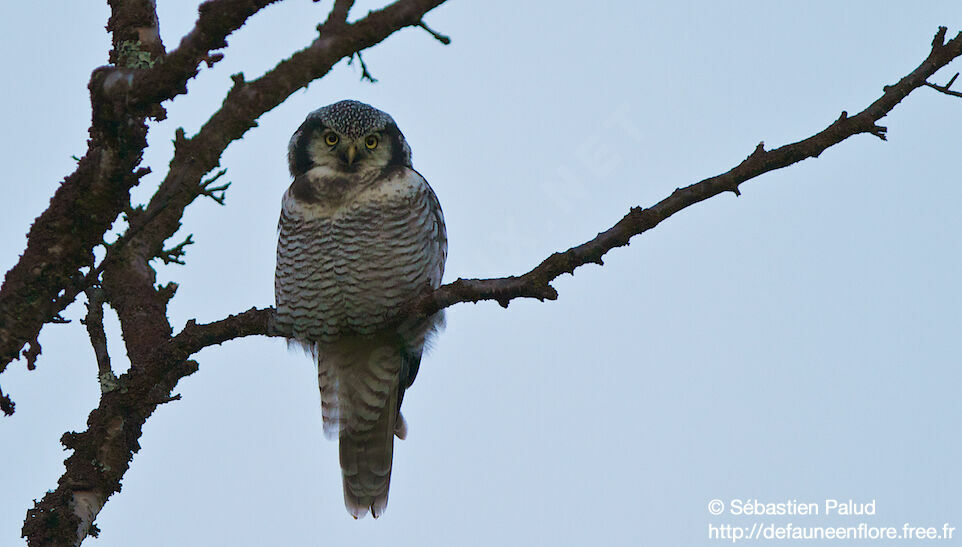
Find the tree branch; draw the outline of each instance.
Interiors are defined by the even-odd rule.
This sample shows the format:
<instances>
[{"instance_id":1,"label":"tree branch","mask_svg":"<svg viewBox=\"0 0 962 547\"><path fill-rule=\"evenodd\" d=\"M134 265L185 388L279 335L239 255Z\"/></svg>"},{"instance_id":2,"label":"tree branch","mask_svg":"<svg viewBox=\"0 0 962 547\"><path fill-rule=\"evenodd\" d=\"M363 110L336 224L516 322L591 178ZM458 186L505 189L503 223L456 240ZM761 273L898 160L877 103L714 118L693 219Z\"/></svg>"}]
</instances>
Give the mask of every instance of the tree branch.
<instances>
[{"instance_id":1,"label":"tree branch","mask_svg":"<svg viewBox=\"0 0 962 547\"><path fill-rule=\"evenodd\" d=\"M135 104L157 104L187 92L185 84L199 72L200 63L204 62L210 67L224 56L210 52L227 47L226 38L245 24L247 20L262 9L280 0L208 0L198 7L199 16L194 27L181 41L178 47L164 57L162 65L136 75L132 84L131 102Z\"/></svg>"},{"instance_id":2,"label":"tree branch","mask_svg":"<svg viewBox=\"0 0 962 547\"><path fill-rule=\"evenodd\" d=\"M452 42L449 36L439 33L431 28L425 23L422 21L417 25L427 32L433 37L444 45L448 45Z\"/></svg>"},{"instance_id":3,"label":"tree branch","mask_svg":"<svg viewBox=\"0 0 962 547\"><path fill-rule=\"evenodd\" d=\"M953 84L958 77L960 73L956 73L945 85L941 86L934 84L932 84L926 81L924 84L925 85L947 95L958 97L962 97L962 92L958 92L950 89Z\"/></svg>"},{"instance_id":4,"label":"tree branch","mask_svg":"<svg viewBox=\"0 0 962 547\"><path fill-rule=\"evenodd\" d=\"M101 386L102 394L116 388L116 377L111 368L110 359L107 347L107 340L103 323L104 315L103 310L105 294L101 288L91 287L85 291L88 300L87 305L87 314L83 321L87 329L98 367L98 380Z\"/></svg>"},{"instance_id":5,"label":"tree branch","mask_svg":"<svg viewBox=\"0 0 962 547\"><path fill-rule=\"evenodd\" d=\"M341 25L345 24L350 10L353 6L355 0L335 0L335 3L331 10L327 19L317 30L322 33L332 30Z\"/></svg>"},{"instance_id":6,"label":"tree branch","mask_svg":"<svg viewBox=\"0 0 962 547\"><path fill-rule=\"evenodd\" d=\"M170 343L171 351L186 357L194 354L204 348L214 345L218 345L233 339L254 335L285 336L285 334L277 331L274 322L275 308L252 308L246 311L208 324L199 324L192 320L188 321L183 330L171 339Z\"/></svg>"},{"instance_id":7,"label":"tree branch","mask_svg":"<svg viewBox=\"0 0 962 547\"><path fill-rule=\"evenodd\" d=\"M201 5L197 23L177 49L155 64L164 51L157 32L156 14L152 0L113 0L109 26L113 33L112 61L127 63L122 66L100 67L93 72L89 85L93 115L87 152L79 162L76 171L67 177L58 189L46 211L35 220L28 234L27 248L16 265L7 273L0 291L0 373L15 358L26 343L36 339L43 325L53 319L84 287L71 290L83 276L78 270L93 266L92 249L102 242L104 234L128 203L130 191L149 170L138 168L146 143L146 117L162 119L165 115L159 103L186 91L186 82L196 75L200 61L211 61L210 50L225 47L225 37L243 25L249 17L275 0L211 0ZM12 408L12 403L2 405L5 411ZM138 42L130 47L135 34ZM4 395L0 401L6 403L9 399ZM62 300L70 292L69 301ZM147 52L146 59L138 55Z\"/></svg>"},{"instance_id":8,"label":"tree branch","mask_svg":"<svg viewBox=\"0 0 962 547\"><path fill-rule=\"evenodd\" d=\"M113 48L109 55L109 62L114 65L125 67L150 67L166 53L159 31L159 23L154 0L107 0L112 10L106 28L111 33Z\"/></svg>"},{"instance_id":9,"label":"tree branch","mask_svg":"<svg viewBox=\"0 0 962 547\"><path fill-rule=\"evenodd\" d=\"M427 291L411 306L414 312L426 316L457 303L496 300L505 308L513 298L556 299L558 294L549 283L564 273L573 273L576 268L591 263L602 265L602 256L614 248L628 245L631 238L653 228L673 214L687 207L727 191L739 194L739 185L762 174L791 165L805 159L817 157L828 148L858 134L869 133L884 140L886 128L878 126L875 122L884 117L912 91L926 84L927 78L962 54L962 32L945 44L946 27L940 27L933 41L929 55L917 68L894 85L884 87L882 96L858 114L850 117L843 111L838 119L823 130L806 139L767 152L761 142L748 157L730 171L675 190L672 194L648 209L634 208L616 224L593 239L563 252L555 253L524 275L495 279L459 279L432 292Z\"/></svg>"},{"instance_id":10,"label":"tree branch","mask_svg":"<svg viewBox=\"0 0 962 547\"><path fill-rule=\"evenodd\" d=\"M65 433L60 442L74 453L65 461L66 469L55 491L50 491L28 511L22 532L29 545L78 545L95 529L93 523L109 496L120 491L122 478L139 446L143 425L158 405L170 400L170 393L179 379L197 370L197 364L169 351L164 343L171 331L166 315L167 296L154 288L154 271L129 259L129 248L125 248L115 265L104 272L103 291L120 318L123 335L131 365L130 370L115 380L116 389L102 390L100 405L88 416L87 429L84 433Z\"/></svg>"}]
</instances>

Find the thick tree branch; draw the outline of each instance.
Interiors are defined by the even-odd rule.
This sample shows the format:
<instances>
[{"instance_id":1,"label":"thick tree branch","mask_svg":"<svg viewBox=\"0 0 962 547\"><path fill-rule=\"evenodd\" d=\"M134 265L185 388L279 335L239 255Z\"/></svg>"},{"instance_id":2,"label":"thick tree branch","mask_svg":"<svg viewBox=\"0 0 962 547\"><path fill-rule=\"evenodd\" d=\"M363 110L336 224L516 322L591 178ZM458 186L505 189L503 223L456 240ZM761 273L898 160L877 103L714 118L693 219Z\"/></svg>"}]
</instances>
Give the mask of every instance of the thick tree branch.
<instances>
[{"instance_id":1,"label":"thick tree branch","mask_svg":"<svg viewBox=\"0 0 962 547\"><path fill-rule=\"evenodd\" d=\"M318 27L318 31L322 33L334 30L339 26L345 24L350 10L353 6L355 0L335 0L335 3L324 24Z\"/></svg>"},{"instance_id":2,"label":"thick tree branch","mask_svg":"<svg viewBox=\"0 0 962 547\"><path fill-rule=\"evenodd\" d=\"M111 35L113 48L109 55L109 62L113 65L124 67L140 66L149 67L166 54L159 30L159 23L154 0L108 0L111 10L111 15L106 28Z\"/></svg>"},{"instance_id":3,"label":"thick tree branch","mask_svg":"<svg viewBox=\"0 0 962 547\"><path fill-rule=\"evenodd\" d=\"M132 84L131 103L148 105L157 104L187 92L186 87L187 82L198 74L201 61L210 66L222 59L223 54L214 54L210 52L227 47L226 38L241 27L256 13L267 6L280 0L209 0L198 7L199 17L194 27L181 41L177 48L164 57L162 65L151 70L136 74Z\"/></svg>"},{"instance_id":4,"label":"thick tree branch","mask_svg":"<svg viewBox=\"0 0 962 547\"><path fill-rule=\"evenodd\" d=\"M198 324L193 320L189 321L182 331L172 338L170 344L172 351L182 355L186 358L209 346L221 344L232 339L255 335L284 336L284 334L276 331L274 323L274 308L252 308L244 312L208 324Z\"/></svg>"},{"instance_id":5,"label":"thick tree branch","mask_svg":"<svg viewBox=\"0 0 962 547\"><path fill-rule=\"evenodd\" d=\"M116 264L104 272L103 289L108 300L118 313L131 366L129 371L115 380L114 389L103 389L99 407L89 414L85 433L65 433L61 442L74 453L65 461L66 470L56 490L48 492L27 514L22 532L29 545L79 545L93 529L93 523L109 496L120 490L120 482L139 446L143 425L156 406L170 400L170 393L179 379L197 370L197 364L169 351L163 341L169 337L171 330L166 314L167 296L154 287L154 270L129 259L128 248Z\"/></svg>"},{"instance_id":6,"label":"thick tree branch","mask_svg":"<svg viewBox=\"0 0 962 547\"><path fill-rule=\"evenodd\" d=\"M45 212L36 219L28 234L27 248L16 265L7 273L0 291L0 373L15 358L26 343L36 339L42 326L53 319L82 290L80 268L93 266L92 249L102 242L104 234L129 202L129 192L149 170L138 168L146 143L146 117L164 118L161 102L186 91L186 82L196 74L200 61L211 61L209 51L226 46L225 38L260 9L276 0L212 0L201 5L197 24L176 49L157 63L164 50L158 32L153 0L113 0L109 26L114 34L111 59L124 65L97 68L92 75L89 87L93 114L87 153L81 159L75 172L67 177L58 189ZM12 403L1 405L5 412L12 409ZM4 395L0 404L10 400Z\"/></svg>"},{"instance_id":7,"label":"thick tree branch","mask_svg":"<svg viewBox=\"0 0 962 547\"><path fill-rule=\"evenodd\" d=\"M136 169L146 142L146 126L143 119L128 119L129 123L106 115L97 119L102 109L96 106L88 153L80 160L77 171L67 177L57 190L47 210L35 221L28 234L27 248L17 264L7 273L0 291L0 372L15 358L26 342L36 339L41 327L64 308L57 303L61 292L80 276L78 269L93 266L92 248L101 242L104 234L128 201L129 191L147 171ZM93 96L96 83L102 79L102 75L95 74L91 87Z\"/></svg>"}]
</instances>

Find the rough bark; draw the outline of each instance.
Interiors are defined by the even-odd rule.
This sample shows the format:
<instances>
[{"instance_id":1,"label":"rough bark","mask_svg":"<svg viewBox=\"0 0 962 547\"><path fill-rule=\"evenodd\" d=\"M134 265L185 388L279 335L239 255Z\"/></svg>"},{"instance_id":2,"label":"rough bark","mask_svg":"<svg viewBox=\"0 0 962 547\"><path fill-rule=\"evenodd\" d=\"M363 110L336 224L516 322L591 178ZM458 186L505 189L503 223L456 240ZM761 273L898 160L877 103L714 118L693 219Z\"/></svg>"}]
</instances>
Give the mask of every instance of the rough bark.
<instances>
[{"instance_id":1,"label":"rough bark","mask_svg":"<svg viewBox=\"0 0 962 547\"><path fill-rule=\"evenodd\" d=\"M109 57L115 64L97 68L92 74L89 86L93 114L86 151L74 172L66 177L51 200L49 207L35 220L28 234L27 248L16 265L7 273L0 291L0 373L17 357L26 343L35 341L43 324L57 320L60 312L84 290L86 277L80 269L93 267L93 248L102 243L104 234L129 204L129 192L149 170L138 169L146 143L147 118L164 119L165 113L160 103L186 92L186 82L197 74L201 61L210 64L220 58L209 53L226 45L225 38L260 9L276 0L212 0L201 5L197 23L175 51L166 54L159 37L156 13L152 0L112 0L109 26L114 44ZM13 403L5 396L0 396L0 408L7 414L13 413Z\"/></svg>"}]
</instances>

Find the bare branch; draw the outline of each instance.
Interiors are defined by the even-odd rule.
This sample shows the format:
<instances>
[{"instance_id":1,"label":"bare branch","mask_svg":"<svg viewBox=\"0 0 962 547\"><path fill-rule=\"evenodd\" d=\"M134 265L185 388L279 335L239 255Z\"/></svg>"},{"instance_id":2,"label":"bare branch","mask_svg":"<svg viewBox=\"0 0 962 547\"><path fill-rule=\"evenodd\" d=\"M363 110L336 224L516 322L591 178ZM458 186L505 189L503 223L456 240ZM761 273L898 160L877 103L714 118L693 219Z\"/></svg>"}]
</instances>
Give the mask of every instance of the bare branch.
<instances>
[{"instance_id":1,"label":"bare branch","mask_svg":"<svg viewBox=\"0 0 962 547\"><path fill-rule=\"evenodd\" d=\"M15 403L6 395L2 391L0 388L0 411L2 411L5 416L9 416L13 414L15 410Z\"/></svg>"},{"instance_id":2,"label":"bare branch","mask_svg":"<svg viewBox=\"0 0 962 547\"><path fill-rule=\"evenodd\" d=\"M103 323L104 315L103 309L104 303L104 291L97 287L90 287L85 292L88 300L87 305L87 313L83 322L87 329L98 367L98 380L103 394L116 388L117 380L111 368L110 359L107 347L107 340Z\"/></svg>"},{"instance_id":3,"label":"bare branch","mask_svg":"<svg viewBox=\"0 0 962 547\"><path fill-rule=\"evenodd\" d=\"M165 264L173 264L184 265L183 257L186 255L185 247L194 243L192 238L193 234L188 234L184 241L169 249L163 249L158 256Z\"/></svg>"},{"instance_id":4,"label":"bare branch","mask_svg":"<svg viewBox=\"0 0 962 547\"><path fill-rule=\"evenodd\" d=\"M113 0L110 27L115 34L111 60L128 62L130 53L148 51L150 69L141 65L101 67L94 71L89 84L93 114L88 151L79 161L76 171L67 177L58 189L46 211L37 218L29 232L27 247L17 264L7 273L0 291L0 373L19 355L20 350L28 341L36 339L42 326L73 300L83 288L74 290L80 268L93 266L92 248L101 243L105 233L129 201L129 192L148 171L138 168L146 142L146 117L164 118L161 102L186 91L186 82L196 74L201 61L211 62L210 50L225 47L225 37L242 26L250 16L275 0L211 0L200 5L200 15L195 27L161 63L154 63L163 52L163 45L156 34L157 20L152 0ZM126 61L121 60L124 43L128 46ZM130 49L135 34L140 45Z\"/></svg>"},{"instance_id":5,"label":"bare branch","mask_svg":"<svg viewBox=\"0 0 962 547\"><path fill-rule=\"evenodd\" d=\"M108 0L111 10L111 15L106 27L112 38L113 48L109 55L109 62L115 66L138 68L151 66L166 53L159 31L159 23L154 0Z\"/></svg>"},{"instance_id":6,"label":"bare branch","mask_svg":"<svg viewBox=\"0 0 962 547\"><path fill-rule=\"evenodd\" d=\"M955 91L950 89L953 84L958 77L960 73L956 73L945 85L941 86L927 82L927 81L923 84L938 91L945 94L957 97L962 97L962 92Z\"/></svg>"},{"instance_id":7,"label":"bare branch","mask_svg":"<svg viewBox=\"0 0 962 547\"><path fill-rule=\"evenodd\" d=\"M172 351L186 356L190 356L206 347L221 344L232 339L254 335L284 336L284 333L277 332L274 322L274 308L252 308L246 311L215 322L204 324L199 324L192 320L187 323L182 331L172 338L170 342Z\"/></svg>"},{"instance_id":8,"label":"bare branch","mask_svg":"<svg viewBox=\"0 0 962 547\"><path fill-rule=\"evenodd\" d=\"M201 184L200 195L202 195L210 198L221 205L225 205L226 191L230 186L232 182L228 182L222 185L216 186L212 184L226 174L227 169L222 169L213 176L202 181Z\"/></svg>"},{"instance_id":9,"label":"bare branch","mask_svg":"<svg viewBox=\"0 0 962 547\"><path fill-rule=\"evenodd\" d=\"M42 349L38 339L35 339L27 343L27 348L23 350L22 354L27 362L27 370L34 370L36 367L36 361L42 351ZM60 317L59 314L55 314L53 318L51 318L51 323L55 323L60 322L56 319Z\"/></svg>"},{"instance_id":10,"label":"bare branch","mask_svg":"<svg viewBox=\"0 0 962 547\"><path fill-rule=\"evenodd\" d=\"M423 29L444 45L448 45L451 43L451 39L449 36L441 34L432 29L422 20L418 25L418 26Z\"/></svg>"},{"instance_id":11,"label":"bare branch","mask_svg":"<svg viewBox=\"0 0 962 547\"><path fill-rule=\"evenodd\" d=\"M354 0L335 0L335 3L331 10L328 17L324 23L318 27L318 31L322 33L332 30L341 25L345 24L350 10L354 4Z\"/></svg>"},{"instance_id":12,"label":"bare branch","mask_svg":"<svg viewBox=\"0 0 962 547\"><path fill-rule=\"evenodd\" d=\"M163 341L168 339L171 329L166 316L167 297L154 288L154 270L130 260L130 247L124 247L115 263L104 271L103 291L118 315L131 364L130 370L115 380L119 388L102 393L99 406L90 413L85 433L65 433L61 442L74 453L65 461L66 470L55 491L50 491L28 511L22 532L30 545L79 545L90 532L94 520L110 495L120 491L120 482L139 446L143 424L159 403L165 402L179 379L197 370L197 364L169 351Z\"/></svg>"},{"instance_id":13,"label":"bare branch","mask_svg":"<svg viewBox=\"0 0 962 547\"><path fill-rule=\"evenodd\" d=\"M372 84L378 81L369 71L366 64L360 51L358 51L349 58L347 64L350 65L353 63L355 55L356 56L362 71L360 79L362 81L366 80Z\"/></svg>"},{"instance_id":14,"label":"bare branch","mask_svg":"<svg viewBox=\"0 0 962 547\"><path fill-rule=\"evenodd\" d=\"M118 142L122 133L131 147L146 146L146 126L142 123L122 127L113 125L117 131L103 131L92 129L91 148L78 165L78 169L61 184L47 209L34 223L29 232L27 248L16 265L7 273L0 291L0 372L17 356L24 343L36 339L43 324L50 320L70 302L61 305L58 296L61 290L71 286L80 268L93 266L92 248L101 242L104 234L128 201L129 191L145 172L134 171L141 158L138 153L134 157L119 153ZM79 291L70 291L71 302Z\"/></svg>"},{"instance_id":15,"label":"bare branch","mask_svg":"<svg viewBox=\"0 0 962 547\"><path fill-rule=\"evenodd\" d=\"M835 122L809 138L769 151L761 144L743 161L728 172L676 190L669 196L648 209L634 208L616 224L593 239L566 251L553 254L536 267L521 276L495 279L460 279L433 292L428 291L412 306L417 313L427 316L456 303L494 300L506 307L508 302L515 298L555 299L558 295L549 283L564 273L573 273L575 269L586 264L602 264L602 258L610 249L627 245L632 237L651 229L673 214L687 207L727 191L739 194L739 185L762 174L791 165L805 159L817 157L826 149L850 137L863 133L872 134L884 140L886 129L874 123L885 116L912 91L924 85L927 78L962 54L962 32L945 44L946 27L939 27L928 56L917 68L894 85L885 87L882 96L862 111L851 117L844 112Z\"/></svg>"},{"instance_id":16,"label":"bare branch","mask_svg":"<svg viewBox=\"0 0 962 547\"><path fill-rule=\"evenodd\" d=\"M133 104L151 105L160 103L186 92L186 83L197 74L201 63L211 66L224 57L210 52L227 47L226 37L243 26L256 12L280 0L208 0L198 7L199 15L194 27L181 41L178 47L165 56L162 63L149 70L136 72L133 76L128 100Z\"/></svg>"}]
</instances>

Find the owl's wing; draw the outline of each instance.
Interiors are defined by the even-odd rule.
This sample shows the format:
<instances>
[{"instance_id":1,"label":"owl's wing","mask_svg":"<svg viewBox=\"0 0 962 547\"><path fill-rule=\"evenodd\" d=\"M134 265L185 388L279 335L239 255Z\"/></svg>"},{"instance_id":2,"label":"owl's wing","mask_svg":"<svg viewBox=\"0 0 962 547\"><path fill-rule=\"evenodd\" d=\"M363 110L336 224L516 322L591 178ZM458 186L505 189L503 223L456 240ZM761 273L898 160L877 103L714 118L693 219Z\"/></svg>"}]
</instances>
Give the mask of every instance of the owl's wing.
<instances>
[{"instance_id":1,"label":"owl's wing","mask_svg":"<svg viewBox=\"0 0 962 547\"><path fill-rule=\"evenodd\" d=\"M429 278L432 288L436 288L441 285L447 254L448 246L446 228L443 213L438 199L432 188L420 173L411 168L411 176L417 178L424 189L423 198L420 205L424 211L424 220L420 226L426 243L425 253L429 264Z\"/></svg>"},{"instance_id":2,"label":"owl's wing","mask_svg":"<svg viewBox=\"0 0 962 547\"><path fill-rule=\"evenodd\" d=\"M424 262L430 287L436 288L441 285L447 254L447 233L442 210L438 198L428 183L420 173L412 169L409 174L421 188L420 199L418 205L420 210L414 227L421 235ZM412 334L404 336L406 344L402 354L398 402L397 436L403 439L406 433L406 423L400 413L400 409L406 389L412 385L417 375L424 347L430 344L431 339L444 326L444 314L443 310L411 329Z\"/></svg>"}]
</instances>

